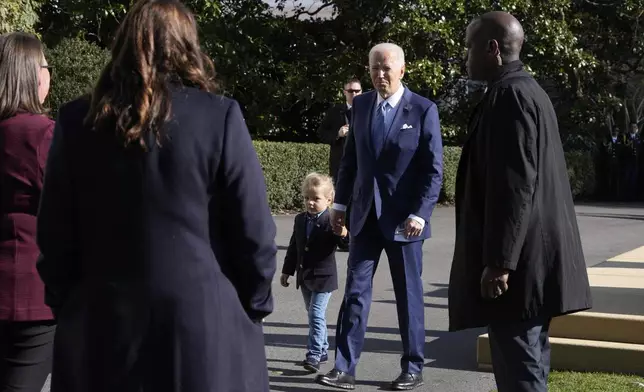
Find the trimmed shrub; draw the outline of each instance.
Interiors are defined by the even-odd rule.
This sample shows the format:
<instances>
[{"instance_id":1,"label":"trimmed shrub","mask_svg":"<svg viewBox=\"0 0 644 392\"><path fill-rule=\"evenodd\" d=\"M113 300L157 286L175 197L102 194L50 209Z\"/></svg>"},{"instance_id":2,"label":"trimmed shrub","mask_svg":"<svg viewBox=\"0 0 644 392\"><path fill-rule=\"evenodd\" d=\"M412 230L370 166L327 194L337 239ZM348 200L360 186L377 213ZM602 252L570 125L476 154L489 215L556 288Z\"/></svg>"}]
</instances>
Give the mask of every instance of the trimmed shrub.
<instances>
[{"instance_id":1,"label":"trimmed shrub","mask_svg":"<svg viewBox=\"0 0 644 392\"><path fill-rule=\"evenodd\" d=\"M300 184L305 175L312 171L328 173L328 146L324 144L310 144L279 142L253 141L264 172L268 191L269 204L274 213L297 210L303 207L300 191ZM577 199L594 195L595 179L594 166L591 153L573 151L565 153L573 196ZM455 183L461 149L457 147L446 146L444 150L444 175L441 193L440 202L444 204L450 204L454 203Z\"/></svg>"},{"instance_id":2,"label":"trimmed shrub","mask_svg":"<svg viewBox=\"0 0 644 392\"><path fill-rule=\"evenodd\" d=\"M596 176L595 163L591 153L582 151L568 151L566 155L567 168L572 191L574 199L579 199L591 197L596 194Z\"/></svg>"},{"instance_id":3,"label":"trimmed shrub","mask_svg":"<svg viewBox=\"0 0 644 392\"><path fill-rule=\"evenodd\" d=\"M79 38L65 38L52 48L47 48L45 54L50 65L54 67L51 84L51 88L47 103L51 110L51 115L55 117L58 108L68 102L91 91L98 79L102 70L110 58L109 52L92 43Z\"/></svg>"},{"instance_id":4,"label":"trimmed shrub","mask_svg":"<svg viewBox=\"0 0 644 392\"><path fill-rule=\"evenodd\" d=\"M439 202L446 204L452 204L454 201L456 176L462 148L450 146L445 146L443 153L443 180Z\"/></svg>"},{"instance_id":5,"label":"trimmed shrub","mask_svg":"<svg viewBox=\"0 0 644 392\"><path fill-rule=\"evenodd\" d=\"M300 189L302 181L307 174L313 171L317 171L325 174L329 172L328 163L329 146L324 144L311 144L280 142L254 141L254 146L263 169L268 192L269 205L274 213L297 210L303 208L303 200Z\"/></svg>"}]
</instances>

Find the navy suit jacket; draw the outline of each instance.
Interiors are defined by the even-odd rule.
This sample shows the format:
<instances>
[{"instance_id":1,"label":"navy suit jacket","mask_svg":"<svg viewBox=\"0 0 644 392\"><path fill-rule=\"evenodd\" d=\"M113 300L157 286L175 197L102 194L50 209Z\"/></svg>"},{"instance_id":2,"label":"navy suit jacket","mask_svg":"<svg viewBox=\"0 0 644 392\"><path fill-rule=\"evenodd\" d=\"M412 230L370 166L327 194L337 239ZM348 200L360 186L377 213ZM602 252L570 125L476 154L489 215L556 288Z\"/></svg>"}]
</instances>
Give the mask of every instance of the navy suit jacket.
<instances>
[{"instance_id":1,"label":"navy suit jacket","mask_svg":"<svg viewBox=\"0 0 644 392\"><path fill-rule=\"evenodd\" d=\"M93 131L82 124L88 110L88 101L82 98L60 108L48 159L38 221L38 244L43 255L37 267L48 292L47 303L57 310L57 330L52 389L72 392L130 390L123 386L134 362L143 369L165 369L161 375L143 374L166 384L153 389L163 390L179 384L187 391L212 391L269 392L261 319L273 312L272 279L276 269L275 225L269 209L263 173L237 102L193 88L172 87L172 119L163 126L162 146L157 148L150 134L148 153L135 146L124 148L110 132ZM244 368L244 378L235 372Z\"/></svg>"},{"instance_id":2,"label":"navy suit jacket","mask_svg":"<svg viewBox=\"0 0 644 392\"><path fill-rule=\"evenodd\" d=\"M285 258L282 273L292 276L296 273L296 288L302 285L315 292L332 292L338 288L337 267L335 253L338 245L346 245L347 241L334 234L329 218L328 209L320 215L308 239L306 234L307 224L307 213L303 212L295 216L293 231Z\"/></svg>"},{"instance_id":3,"label":"navy suit jacket","mask_svg":"<svg viewBox=\"0 0 644 392\"><path fill-rule=\"evenodd\" d=\"M362 229L376 197L382 200L381 216L378 221L384 237L389 240L393 240L396 227L401 224L412 214L424 219L426 223L421 235L414 239L423 240L431 236L430 218L439 196L442 179L442 143L437 106L431 101L412 92L405 88L404 94L395 109L395 116L389 129L386 134L384 145L379 154L374 151L371 134L373 113L377 100L377 91L372 91L358 96L354 99L352 108L353 114L338 177L335 202L346 206L350 199L352 204L351 213L352 235L358 235ZM378 183L380 194L374 196L374 177ZM411 128L402 129L405 124Z\"/></svg>"}]
</instances>

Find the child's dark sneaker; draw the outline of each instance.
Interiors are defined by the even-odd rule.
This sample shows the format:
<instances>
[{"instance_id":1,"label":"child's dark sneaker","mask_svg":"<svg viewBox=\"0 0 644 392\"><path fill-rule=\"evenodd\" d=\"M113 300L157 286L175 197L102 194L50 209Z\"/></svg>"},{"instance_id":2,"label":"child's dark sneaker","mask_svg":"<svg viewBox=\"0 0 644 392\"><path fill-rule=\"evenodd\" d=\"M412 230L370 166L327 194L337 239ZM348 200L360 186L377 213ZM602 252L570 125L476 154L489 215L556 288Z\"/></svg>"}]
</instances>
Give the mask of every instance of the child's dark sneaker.
<instances>
[{"instance_id":1,"label":"child's dark sneaker","mask_svg":"<svg viewBox=\"0 0 644 392\"><path fill-rule=\"evenodd\" d=\"M324 364L328 362L328 354L323 354L325 355L322 355L319 362L320 364Z\"/></svg>"},{"instance_id":2,"label":"child's dark sneaker","mask_svg":"<svg viewBox=\"0 0 644 392\"><path fill-rule=\"evenodd\" d=\"M320 369L320 361L314 358L308 357L303 363L303 367L307 370L313 373L317 373Z\"/></svg>"}]
</instances>

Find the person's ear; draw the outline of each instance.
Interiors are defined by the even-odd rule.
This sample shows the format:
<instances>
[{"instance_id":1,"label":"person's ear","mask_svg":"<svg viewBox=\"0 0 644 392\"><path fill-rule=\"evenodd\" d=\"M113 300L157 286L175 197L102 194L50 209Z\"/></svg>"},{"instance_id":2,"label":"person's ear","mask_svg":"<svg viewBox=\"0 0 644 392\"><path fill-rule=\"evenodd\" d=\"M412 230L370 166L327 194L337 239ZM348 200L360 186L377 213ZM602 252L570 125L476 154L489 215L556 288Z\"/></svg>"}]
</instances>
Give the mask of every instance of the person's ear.
<instances>
[{"instance_id":1,"label":"person's ear","mask_svg":"<svg viewBox=\"0 0 644 392\"><path fill-rule=\"evenodd\" d=\"M502 65L502 60L500 54L500 48L499 44L497 40L492 39L488 41L488 47L487 49L489 54L497 59L498 65Z\"/></svg>"}]
</instances>

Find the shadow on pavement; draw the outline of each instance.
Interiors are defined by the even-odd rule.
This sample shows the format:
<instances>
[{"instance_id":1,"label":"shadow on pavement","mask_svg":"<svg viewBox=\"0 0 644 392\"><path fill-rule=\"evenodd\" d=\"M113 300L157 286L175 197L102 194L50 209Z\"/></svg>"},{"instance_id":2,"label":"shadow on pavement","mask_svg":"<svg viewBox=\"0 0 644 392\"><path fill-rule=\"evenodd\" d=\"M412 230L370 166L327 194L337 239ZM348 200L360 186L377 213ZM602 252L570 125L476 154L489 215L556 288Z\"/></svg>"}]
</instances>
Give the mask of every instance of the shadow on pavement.
<instances>
[{"instance_id":1,"label":"shadow on pavement","mask_svg":"<svg viewBox=\"0 0 644 392\"><path fill-rule=\"evenodd\" d=\"M301 378L284 376L269 376L271 385L270 390L273 391L283 391L287 392L296 391L312 391L316 392L321 391L328 391L334 389L323 389L322 385L318 387L314 380L316 375L310 373L306 378L300 377ZM379 387L384 390L390 383L390 381L377 381L356 379L356 387L365 386L374 386ZM302 386L290 386L274 385L275 383L292 384L307 384ZM275 369L279 371L283 369ZM313 384L315 387L311 387Z\"/></svg>"},{"instance_id":2,"label":"shadow on pavement","mask_svg":"<svg viewBox=\"0 0 644 392\"><path fill-rule=\"evenodd\" d=\"M426 303L423 305L427 308L429 308L448 309L448 305L438 304L434 304ZM397 301L393 300L373 300L374 304L375 303L394 304L395 306L396 302Z\"/></svg>"},{"instance_id":3,"label":"shadow on pavement","mask_svg":"<svg viewBox=\"0 0 644 392\"><path fill-rule=\"evenodd\" d=\"M435 338L425 344L426 367L457 370L478 371L476 360L476 338L483 333L484 329L474 329L457 332L452 332L432 330L426 330L426 336ZM363 352L390 354L401 354L402 349L398 328L368 327L368 333L379 334L389 334L393 335L391 339L374 338L367 335L364 344ZM283 347L301 347L304 352L306 346L306 335L265 333L265 344L270 346ZM264 326L306 330L308 326L304 324L275 323L267 322ZM330 335L329 340L330 347L335 347L335 338ZM336 329L331 324L328 329Z\"/></svg>"},{"instance_id":4,"label":"shadow on pavement","mask_svg":"<svg viewBox=\"0 0 644 392\"><path fill-rule=\"evenodd\" d=\"M611 214L607 213L603 214L595 213L588 213L580 212L576 214L579 216L586 217L605 218L614 219L618 219L635 220L644 221L644 215L622 214Z\"/></svg>"}]
</instances>

